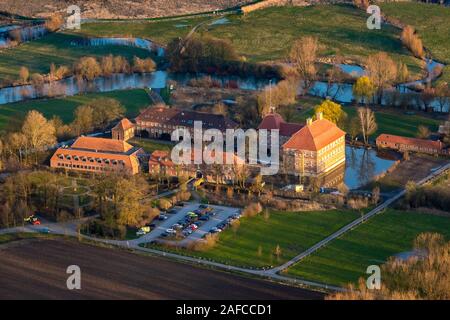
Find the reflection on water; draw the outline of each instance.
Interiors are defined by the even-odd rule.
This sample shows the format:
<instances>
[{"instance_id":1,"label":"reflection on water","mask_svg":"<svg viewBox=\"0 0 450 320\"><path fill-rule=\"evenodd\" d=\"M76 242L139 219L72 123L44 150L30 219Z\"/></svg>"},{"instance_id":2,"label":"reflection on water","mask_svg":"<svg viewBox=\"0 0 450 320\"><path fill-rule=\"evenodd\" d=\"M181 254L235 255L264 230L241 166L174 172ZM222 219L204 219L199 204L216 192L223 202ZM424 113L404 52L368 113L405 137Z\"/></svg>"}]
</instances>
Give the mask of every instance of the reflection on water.
<instances>
[{"instance_id":1,"label":"reflection on water","mask_svg":"<svg viewBox=\"0 0 450 320\"><path fill-rule=\"evenodd\" d=\"M19 30L20 41L25 42L35 40L41 38L49 32L44 25L40 24L41 25L26 26L22 26L12 25L8 26L0 27L0 48L5 47L9 47L10 45L9 32L13 30Z\"/></svg>"},{"instance_id":2,"label":"reflection on water","mask_svg":"<svg viewBox=\"0 0 450 320\"><path fill-rule=\"evenodd\" d=\"M336 188L344 184L351 190L357 189L366 185L370 182L374 180L374 178L387 171L395 162L394 160L390 160L380 157L375 150L346 146L346 163L318 178L321 187L330 188Z\"/></svg>"},{"instance_id":3,"label":"reflection on water","mask_svg":"<svg viewBox=\"0 0 450 320\"><path fill-rule=\"evenodd\" d=\"M358 148L346 146L346 161L344 182L349 189L355 189L367 184L377 176L387 171L395 162L394 160L390 160L379 157L376 150L372 149Z\"/></svg>"},{"instance_id":4,"label":"reflection on water","mask_svg":"<svg viewBox=\"0 0 450 320\"><path fill-rule=\"evenodd\" d=\"M146 50L152 52L154 52L160 57L164 56L166 50L162 47L149 40L140 38L124 38L114 37L110 38L102 37L100 38L81 38L77 40L73 40L70 44L73 46L125 46L134 47Z\"/></svg>"},{"instance_id":5,"label":"reflection on water","mask_svg":"<svg viewBox=\"0 0 450 320\"><path fill-rule=\"evenodd\" d=\"M26 85L2 88L0 90L0 104L6 104L35 98L61 96L71 96L82 93L93 92L106 92L137 88L146 88L161 89L167 87L167 80L174 80L182 85L186 85L191 79L198 77L202 77L202 75L180 74L174 74L163 71L157 71L152 73L138 74L116 74L107 78L101 77L97 78L90 82L83 80L78 80L74 77L70 77L65 79L49 83L45 83L39 86ZM231 86L245 90L258 90L263 88L268 85L269 80L258 80L252 77L246 78L236 77L232 76L226 77L213 76L212 78L217 81L223 86Z\"/></svg>"}]
</instances>

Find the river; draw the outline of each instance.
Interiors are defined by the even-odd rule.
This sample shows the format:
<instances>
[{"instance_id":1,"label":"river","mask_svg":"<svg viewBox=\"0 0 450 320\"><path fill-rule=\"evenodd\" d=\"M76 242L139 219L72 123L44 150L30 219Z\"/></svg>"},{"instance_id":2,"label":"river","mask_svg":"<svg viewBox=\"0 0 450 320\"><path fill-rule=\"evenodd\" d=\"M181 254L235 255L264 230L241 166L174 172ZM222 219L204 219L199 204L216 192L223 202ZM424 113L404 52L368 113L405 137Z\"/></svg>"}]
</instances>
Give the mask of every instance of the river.
<instances>
[{"instance_id":1,"label":"river","mask_svg":"<svg viewBox=\"0 0 450 320\"><path fill-rule=\"evenodd\" d=\"M0 104L4 104L39 98L58 96L70 96L87 92L106 92L118 90L137 88L147 88L160 89L166 87L169 80L174 80L183 85L187 84L190 79L205 76L201 74L173 74L161 69L150 74L116 74L108 78L100 77L91 82L83 80L79 81L72 77L35 87L28 85L0 88ZM111 45L136 47L147 50L161 57L165 55L165 49L149 40L140 38L82 38L78 41L72 41L71 46L104 46ZM309 90L309 94L320 97L330 97L334 100L343 103L351 103L354 99L352 85L345 83L335 83L330 85L326 82L318 81ZM272 79L257 79L253 77L221 76L212 75L213 79L226 86L230 84L234 87L246 90L259 90L267 86ZM348 64L338 64L341 69L348 74L358 77L365 74L365 70L360 66ZM30 31L22 30L24 39L41 36L43 26L34 26ZM400 85L396 89L402 93L413 93L409 86L419 83L423 83L430 80L429 76L425 79ZM439 63L430 59L427 63L427 69L429 74ZM436 99L429 104L436 111L440 111L439 103ZM448 112L449 108L449 102L443 107L443 111ZM386 99L383 99L382 104L387 104ZM415 107L419 107L417 100Z\"/></svg>"}]
</instances>

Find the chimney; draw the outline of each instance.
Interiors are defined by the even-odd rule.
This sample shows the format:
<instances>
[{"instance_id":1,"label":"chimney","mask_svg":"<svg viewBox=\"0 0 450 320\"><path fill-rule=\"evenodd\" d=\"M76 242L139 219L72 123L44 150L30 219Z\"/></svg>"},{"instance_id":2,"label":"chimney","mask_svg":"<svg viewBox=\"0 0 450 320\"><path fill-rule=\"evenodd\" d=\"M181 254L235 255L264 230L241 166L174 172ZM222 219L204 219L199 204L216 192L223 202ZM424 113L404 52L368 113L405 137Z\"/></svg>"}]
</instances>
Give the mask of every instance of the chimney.
<instances>
[{"instance_id":1,"label":"chimney","mask_svg":"<svg viewBox=\"0 0 450 320\"><path fill-rule=\"evenodd\" d=\"M323 118L323 113L321 112L317 112L316 115L316 119L318 120L322 120Z\"/></svg>"},{"instance_id":2,"label":"chimney","mask_svg":"<svg viewBox=\"0 0 450 320\"><path fill-rule=\"evenodd\" d=\"M313 121L311 117L309 119L308 117L306 122L307 126L310 126L311 125Z\"/></svg>"}]
</instances>

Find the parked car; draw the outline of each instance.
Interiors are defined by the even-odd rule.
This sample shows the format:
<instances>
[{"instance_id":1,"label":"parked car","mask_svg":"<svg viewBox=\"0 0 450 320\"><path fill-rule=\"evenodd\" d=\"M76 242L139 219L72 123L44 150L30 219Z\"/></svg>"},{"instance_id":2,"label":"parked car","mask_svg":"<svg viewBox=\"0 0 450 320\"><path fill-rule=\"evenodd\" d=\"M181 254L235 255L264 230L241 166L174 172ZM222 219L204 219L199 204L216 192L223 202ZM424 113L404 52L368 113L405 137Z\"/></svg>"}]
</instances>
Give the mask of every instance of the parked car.
<instances>
[{"instance_id":1,"label":"parked car","mask_svg":"<svg viewBox=\"0 0 450 320\"><path fill-rule=\"evenodd\" d=\"M177 213L177 210L173 209L171 209L166 212L169 214L173 214Z\"/></svg>"},{"instance_id":2,"label":"parked car","mask_svg":"<svg viewBox=\"0 0 450 320\"><path fill-rule=\"evenodd\" d=\"M45 227L38 230L39 233L48 234L52 232L49 228Z\"/></svg>"},{"instance_id":3,"label":"parked car","mask_svg":"<svg viewBox=\"0 0 450 320\"><path fill-rule=\"evenodd\" d=\"M190 229L185 229L184 228L183 233L185 236L190 236L188 235L192 234L193 231Z\"/></svg>"},{"instance_id":4,"label":"parked car","mask_svg":"<svg viewBox=\"0 0 450 320\"><path fill-rule=\"evenodd\" d=\"M166 230L166 233L171 234L176 234L176 230L175 230L171 228L170 228Z\"/></svg>"},{"instance_id":5,"label":"parked car","mask_svg":"<svg viewBox=\"0 0 450 320\"><path fill-rule=\"evenodd\" d=\"M192 224L188 227L192 230L193 230L193 231L198 229L198 226L194 224Z\"/></svg>"},{"instance_id":6,"label":"parked car","mask_svg":"<svg viewBox=\"0 0 450 320\"><path fill-rule=\"evenodd\" d=\"M201 221L207 221L211 218L207 215L205 215L201 217L198 219Z\"/></svg>"},{"instance_id":7,"label":"parked car","mask_svg":"<svg viewBox=\"0 0 450 320\"><path fill-rule=\"evenodd\" d=\"M145 225L149 227L152 228L156 228L156 224L154 223L149 223Z\"/></svg>"},{"instance_id":8,"label":"parked car","mask_svg":"<svg viewBox=\"0 0 450 320\"><path fill-rule=\"evenodd\" d=\"M160 215L158 219L158 220L163 221L168 219L168 216L164 215Z\"/></svg>"},{"instance_id":9,"label":"parked car","mask_svg":"<svg viewBox=\"0 0 450 320\"><path fill-rule=\"evenodd\" d=\"M142 230L138 230L136 233L136 236L142 236L148 233Z\"/></svg>"},{"instance_id":10,"label":"parked car","mask_svg":"<svg viewBox=\"0 0 450 320\"><path fill-rule=\"evenodd\" d=\"M215 211L211 211L208 213L212 216L215 216L217 213Z\"/></svg>"},{"instance_id":11,"label":"parked car","mask_svg":"<svg viewBox=\"0 0 450 320\"><path fill-rule=\"evenodd\" d=\"M176 229L182 229L183 227L183 225L177 223L173 225L172 224L172 229L178 230Z\"/></svg>"},{"instance_id":12,"label":"parked car","mask_svg":"<svg viewBox=\"0 0 450 320\"><path fill-rule=\"evenodd\" d=\"M217 227L214 227L208 232L213 233L218 233L222 232L222 229L221 229Z\"/></svg>"}]
</instances>

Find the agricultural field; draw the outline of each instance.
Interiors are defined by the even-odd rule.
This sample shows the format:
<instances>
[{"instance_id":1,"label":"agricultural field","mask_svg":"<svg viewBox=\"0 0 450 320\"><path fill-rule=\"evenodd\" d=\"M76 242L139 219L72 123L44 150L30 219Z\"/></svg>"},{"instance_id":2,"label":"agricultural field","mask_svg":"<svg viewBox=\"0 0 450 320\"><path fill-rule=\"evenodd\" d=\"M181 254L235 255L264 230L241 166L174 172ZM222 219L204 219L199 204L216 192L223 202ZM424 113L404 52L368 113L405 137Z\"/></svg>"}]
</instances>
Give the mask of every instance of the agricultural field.
<instances>
[{"instance_id":1,"label":"agricultural field","mask_svg":"<svg viewBox=\"0 0 450 320\"><path fill-rule=\"evenodd\" d=\"M360 276L364 276L368 265L382 265L390 256L410 251L412 247L412 242L417 235L424 232L435 232L443 234L446 238L450 239L450 217L433 215L416 212L398 211L390 209L346 234L309 257L288 269L287 275L334 285L343 285L350 282L356 282Z\"/></svg>"},{"instance_id":2,"label":"agricultural field","mask_svg":"<svg viewBox=\"0 0 450 320\"><path fill-rule=\"evenodd\" d=\"M358 217L358 213L351 211L330 210L332 211L297 212L285 212L271 211L268 218L261 214L255 217L247 218L241 218L239 227L236 232L230 228L220 234L218 243L213 248L203 252L194 252L184 249L179 253L193 255L232 265L252 267L264 267L282 264ZM277 246L282 250L278 258L274 253Z\"/></svg>"},{"instance_id":3,"label":"agricultural field","mask_svg":"<svg viewBox=\"0 0 450 320\"><path fill-rule=\"evenodd\" d=\"M103 93L96 93L79 95L62 98L33 100L9 104L0 105L0 130L19 126L28 111L33 110L40 111L45 117L50 118L54 115L59 116L66 123L73 121L73 114L76 107L97 98L104 97L117 99L125 108L127 117L133 117L137 116L140 110L148 106L151 101L144 89L134 89L132 90L126 90Z\"/></svg>"}]
</instances>

